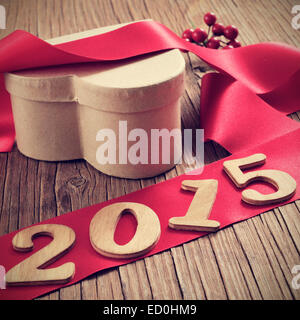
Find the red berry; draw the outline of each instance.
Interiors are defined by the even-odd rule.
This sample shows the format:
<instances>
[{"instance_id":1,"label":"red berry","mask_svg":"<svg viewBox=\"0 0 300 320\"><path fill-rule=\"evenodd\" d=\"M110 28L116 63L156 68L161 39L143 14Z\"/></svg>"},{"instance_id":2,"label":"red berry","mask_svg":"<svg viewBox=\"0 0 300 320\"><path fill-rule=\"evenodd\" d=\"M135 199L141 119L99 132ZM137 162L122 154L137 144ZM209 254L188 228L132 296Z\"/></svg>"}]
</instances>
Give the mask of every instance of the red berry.
<instances>
[{"instance_id":1,"label":"red berry","mask_svg":"<svg viewBox=\"0 0 300 320\"><path fill-rule=\"evenodd\" d=\"M233 40L229 42L228 45L233 46L231 47L236 48L241 47L241 43L240 42L236 40Z\"/></svg>"},{"instance_id":2,"label":"red berry","mask_svg":"<svg viewBox=\"0 0 300 320\"><path fill-rule=\"evenodd\" d=\"M212 38L211 37L207 43L207 48L216 49L218 49L220 45L220 40L217 39L213 37Z\"/></svg>"},{"instance_id":3,"label":"red berry","mask_svg":"<svg viewBox=\"0 0 300 320\"><path fill-rule=\"evenodd\" d=\"M217 19L215 14L213 13L206 13L204 16L204 21L208 26L212 26L214 23L215 25L215 23Z\"/></svg>"},{"instance_id":4,"label":"red berry","mask_svg":"<svg viewBox=\"0 0 300 320\"><path fill-rule=\"evenodd\" d=\"M192 39L196 42L198 43L203 42L207 39L207 35L208 36L206 31L200 28L196 28L193 32L192 35Z\"/></svg>"},{"instance_id":5,"label":"red berry","mask_svg":"<svg viewBox=\"0 0 300 320\"><path fill-rule=\"evenodd\" d=\"M194 30L192 29L186 29L182 34L182 38L185 39L193 40L192 39L192 34Z\"/></svg>"},{"instance_id":6,"label":"red berry","mask_svg":"<svg viewBox=\"0 0 300 320\"><path fill-rule=\"evenodd\" d=\"M234 26L230 25L226 27L225 27L224 31L224 35L227 39L232 40L234 40L238 35L238 29Z\"/></svg>"},{"instance_id":7,"label":"red berry","mask_svg":"<svg viewBox=\"0 0 300 320\"><path fill-rule=\"evenodd\" d=\"M212 28L212 33L213 31L214 35L219 36L223 35L224 31L224 27L223 25L219 23L215 23Z\"/></svg>"}]
</instances>

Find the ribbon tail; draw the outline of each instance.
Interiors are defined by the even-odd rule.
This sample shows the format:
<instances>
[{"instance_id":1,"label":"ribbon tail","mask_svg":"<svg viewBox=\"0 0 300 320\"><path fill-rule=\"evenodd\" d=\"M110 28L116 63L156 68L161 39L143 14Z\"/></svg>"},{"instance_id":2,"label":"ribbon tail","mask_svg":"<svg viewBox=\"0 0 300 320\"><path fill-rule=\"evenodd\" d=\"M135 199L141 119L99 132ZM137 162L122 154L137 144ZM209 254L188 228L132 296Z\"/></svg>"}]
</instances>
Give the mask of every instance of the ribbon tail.
<instances>
[{"instance_id":1,"label":"ribbon tail","mask_svg":"<svg viewBox=\"0 0 300 320\"><path fill-rule=\"evenodd\" d=\"M15 138L15 132L14 123L11 105L10 97L9 93L5 90L4 79L4 75L0 73L0 152L10 152L14 144Z\"/></svg>"},{"instance_id":2,"label":"ribbon tail","mask_svg":"<svg viewBox=\"0 0 300 320\"><path fill-rule=\"evenodd\" d=\"M275 138L286 134L292 131L299 129L299 123L284 116L278 111L274 109L248 88L240 82L220 73L210 73L205 75L202 79L200 107L200 120L201 126L204 130L206 140L213 140L220 144L230 152L235 153L253 146L265 143Z\"/></svg>"}]
</instances>

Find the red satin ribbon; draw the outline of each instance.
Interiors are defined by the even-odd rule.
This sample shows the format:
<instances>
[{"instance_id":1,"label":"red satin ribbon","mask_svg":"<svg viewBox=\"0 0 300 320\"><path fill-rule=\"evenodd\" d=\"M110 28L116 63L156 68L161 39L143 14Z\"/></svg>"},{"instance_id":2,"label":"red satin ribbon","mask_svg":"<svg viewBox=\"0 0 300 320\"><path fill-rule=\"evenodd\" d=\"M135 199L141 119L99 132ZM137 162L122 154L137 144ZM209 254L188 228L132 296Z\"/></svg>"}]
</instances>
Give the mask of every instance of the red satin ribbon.
<instances>
[{"instance_id":1,"label":"red satin ribbon","mask_svg":"<svg viewBox=\"0 0 300 320\"><path fill-rule=\"evenodd\" d=\"M287 114L290 110L288 104L286 109L284 104L280 105L279 111L272 108L259 96L255 94L242 83L231 78L218 73L209 73L202 79L201 94L200 119L201 125L204 129L206 140L210 139L218 142L233 154L248 147L264 143L272 139L283 135L299 128L299 123L284 116L281 113ZM275 95L274 90L271 94Z\"/></svg>"},{"instance_id":2,"label":"red satin ribbon","mask_svg":"<svg viewBox=\"0 0 300 320\"><path fill-rule=\"evenodd\" d=\"M56 46L52 46L24 31L17 31L0 42L0 72L42 66L89 61L121 59L145 53L175 48L192 51L223 74L208 74L202 79L201 106L200 111L202 124L205 129L206 138L215 140L235 154L230 158L238 158L257 153L266 153L267 161L262 169L275 169L287 172L300 184L300 132L299 125L282 115L299 109L300 95L298 90L300 82L300 53L297 49L280 44L266 43L229 50L215 50L199 47L184 41L159 23L148 21L129 25L109 33ZM148 255L156 253L204 235L205 233L185 231L176 231L168 228L169 217L185 215L194 194L190 192L180 190L182 179L217 179L219 183L218 194L209 218L220 221L222 228L233 223L252 217L276 206L272 205L260 207L248 205L242 202L240 192L222 170L222 160L205 167L201 175L180 176L173 179L115 199L51 219L42 223L61 223L73 228L77 236L76 244L71 251L49 267L54 267L72 260L76 266L75 278L69 284L76 282L100 270L127 263L134 260L120 260L107 258L98 254L92 247L89 241L89 223L96 212L105 206L120 201L131 201L146 204L158 214L161 223L162 235L156 246ZM3 82L0 82L1 113L0 146L2 151L9 151L15 138L8 94L4 91ZM16 232L0 237L0 263L8 270L31 254L13 251L11 241ZM0 291L0 299L31 299L62 286L38 286L36 287L15 287ZM41 237L35 244L37 250L47 243L47 239ZM129 226L120 230L119 239L126 239ZM295 195L289 201L299 198L300 192L298 187ZM261 184L259 191L266 192L270 190ZM283 155L281 146L288 146Z\"/></svg>"},{"instance_id":3,"label":"red satin ribbon","mask_svg":"<svg viewBox=\"0 0 300 320\"><path fill-rule=\"evenodd\" d=\"M24 31L17 30L0 41L0 73L22 69L71 63L123 59L147 53L176 48L191 51L223 74L227 75L238 81L265 100L268 104L285 113L295 111L300 108L300 90L297 89L300 83L300 51L290 46L274 43L263 43L230 50L215 50L197 46L182 39L160 23L152 21L143 21L127 25L119 29L107 33L54 46ZM216 120L206 123L202 121L205 130L210 132L209 138L221 143L217 139L220 132L230 136L223 141L232 141L232 137L245 136L245 131L252 136L258 129L253 127L253 122L239 120L240 126L235 126L236 133L232 128L228 131L227 127L222 125L229 123L223 121L224 117L219 116L219 104L213 106ZM3 85L3 79L0 79L0 91L1 103L0 114L1 118L0 141L0 151L10 151L14 141L14 133L10 102ZM228 80L225 76L223 81L219 77L217 86L211 78L207 82L212 85L209 91L205 85L207 91L213 95L206 100L214 99L214 95L219 94L214 88L219 85L227 86ZM237 117L231 108L227 107L221 115L236 122ZM239 139L242 144L236 149L232 149L231 143L222 145L231 152L251 145ZM253 105L251 110L261 119L266 118L262 110ZM259 127L261 136L265 136L263 127ZM222 95L217 102L223 104ZM202 100L202 108L207 109ZM277 136L275 129L273 137ZM242 109L246 106L243 103ZM273 136L268 133L268 137Z\"/></svg>"},{"instance_id":4,"label":"red satin ribbon","mask_svg":"<svg viewBox=\"0 0 300 320\"><path fill-rule=\"evenodd\" d=\"M238 190L227 176L223 170L223 159L205 167L203 173L196 175L183 175L112 200L85 208L42 222L42 224L49 223L63 224L72 228L76 234L76 242L74 247L64 256L48 267L56 267L71 261L75 263L76 268L75 277L68 285L77 282L98 271L128 263L137 259L114 259L105 257L95 251L90 244L89 235L89 226L92 218L100 209L110 204L118 202L135 202L145 204L154 210L160 219L161 227L161 236L156 246L146 256L154 254L204 235L206 233L198 232L173 230L168 227L168 221L172 216L184 216L194 196L192 192L181 190L181 181L187 179L217 179L219 184L216 200L211 211L210 218L219 221L222 228L239 221L247 219L275 207L275 205L259 206L249 205L241 201L241 190ZM299 129L262 145L254 147L231 156L225 160L244 157L257 153L264 153L267 157L266 164L256 169L275 169L287 172L298 182L300 181L300 129ZM42 285L44 286L10 287L4 290L0 290L0 299L31 299L62 287L61 285ZM0 237L0 264L7 270L32 254L16 252L12 247L12 238L18 231ZM128 238L128 232L132 233L134 226L127 219L122 228L118 228L118 242ZM48 237L42 237L34 240L35 252L50 242ZM268 186L260 183L251 187L263 193L273 192ZM300 197L300 187L294 196L288 201L292 201ZM289 146L285 150L285 159L282 155L282 148L277 146Z\"/></svg>"}]
</instances>

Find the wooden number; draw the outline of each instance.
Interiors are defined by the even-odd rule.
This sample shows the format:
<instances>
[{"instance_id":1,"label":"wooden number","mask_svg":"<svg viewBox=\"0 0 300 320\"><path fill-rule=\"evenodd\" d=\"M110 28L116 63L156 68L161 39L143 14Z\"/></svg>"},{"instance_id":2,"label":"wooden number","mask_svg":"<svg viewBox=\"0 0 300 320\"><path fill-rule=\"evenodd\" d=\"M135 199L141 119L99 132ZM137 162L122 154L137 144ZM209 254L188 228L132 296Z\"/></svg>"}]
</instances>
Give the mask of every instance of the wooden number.
<instances>
[{"instance_id":1,"label":"wooden number","mask_svg":"<svg viewBox=\"0 0 300 320\"><path fill-rule=\"evenodd\" d=\"M75 272L75 265L71 262L66 263L58 267L49 269L40 269L46 267L55 261L68 251L73 245L75 241L75 234L73 230L65 225L51 224L44 224L30 227L22 230L15 235L12 241L13 246L15 250L23 252L30 251L33 249L33 244L32 239L38 236L49 236L54 239L49 244L15 266L6 273L6 283L9 285L20 285L61 284L69 282L72 279Z\"/></svg>"},{"instance_id":2,"label":"wooden number","mask_svg":"<svg viewBox=\"0 0 300 320\"><path fill-rule=\"evenodd\" d=\"M160 222L155 212L145 205L137 203L125 202L120 202L105 207L98 212L93 218L90 225L90 240L92 245L96 251L105 256L116 258L128 258L137 257L143 255L149 251L155 246L159 239L161 230L160 226ZM115 229L121 216L126 211L131 212L135 217L137 221L137 228L134 236L126 245L118 245L114 240Z\"/></svg>"},{"instance_id":3,"label":"wooden number","mask_svg":"<svg viewBox=\"0 0 300 320\"><path fill-rule=\"evenodd\" d=\"M174 229L185 230L208 231L213 231L217 230L220 226L220 222L213 220L208 220L210 213L216 197L218 185L218 181L213 179L209 180L186 180L182 181L182 189L191 191L196 193L191 203L186 215L182 217L172 217L169 221L169 226Z\"/></svg>"},{"instance_id":4,"label":"wooden number","mask_svg":"<svg viewBox=\"0 0 300 320\"><path fill-rule=\"evenodd\" d=\"M247 169L265 163L267 157L263 154L254 154L254 155L244 158L226 161L224 163L224 169L234 183L239 188L243 188L254 181L263 181L272 184L277 190L276 192L269 194L264 194L252 189L248 189L242 192L242 200L247 203L255 205L263 205L285 201L294 195L296 190L296 182L290 175L285 172L277 170L259 170L251 172L243 173L241 169Z\"/></svg>"}]
</instances>

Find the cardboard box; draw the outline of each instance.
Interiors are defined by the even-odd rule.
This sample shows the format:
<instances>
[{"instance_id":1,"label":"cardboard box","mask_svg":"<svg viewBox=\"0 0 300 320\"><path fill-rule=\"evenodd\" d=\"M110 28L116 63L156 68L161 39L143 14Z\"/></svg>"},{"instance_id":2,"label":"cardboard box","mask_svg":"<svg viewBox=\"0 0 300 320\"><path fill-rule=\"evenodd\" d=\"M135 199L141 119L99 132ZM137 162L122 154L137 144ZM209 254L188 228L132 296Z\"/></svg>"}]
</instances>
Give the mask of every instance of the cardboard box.
<instances>
[{"instance_id":1,"label":"cardboard box","mask_svg":"<svg viewBox=\"0 0 300 320\"><path fill-rule=\"evenodd\" d=\"M151 164L151 129L180 129L181 125L180 106L180 99L184 90L184 78L185 62L179 50L169 50L169 51L137 57L115 62L102 62L77 64L42 68L12 72L5 75L6 88L11 95L12 105L16 131L16 140L20 152L29 157L40 160L51 161L59 161L83 158L96 168L104 173L115 176L129 178L139 178L155 176L172 168L179 159L171 159L174 155L174 148L170 144L171 163L167 164L162 163L161 158L159 164ZM142 163L134 164L129 161L125 164L120 160L119 147L124 148L123 142L126 137L119 135L120 121L126 122L128 134L132 129L139 128L145 130L149 136L148 151L148 164ZM116 164L109 163L103 164L98 162L99 148L106 140L98 141L97 136L102 129L109 129L116 133ZM52 44L57 44L113 30L123 25L96 29L48 40ZM128 141L127 146L127 152L136 141ZM174 147L181 150L181 142Z\"/></svg>"}]
</instances>

